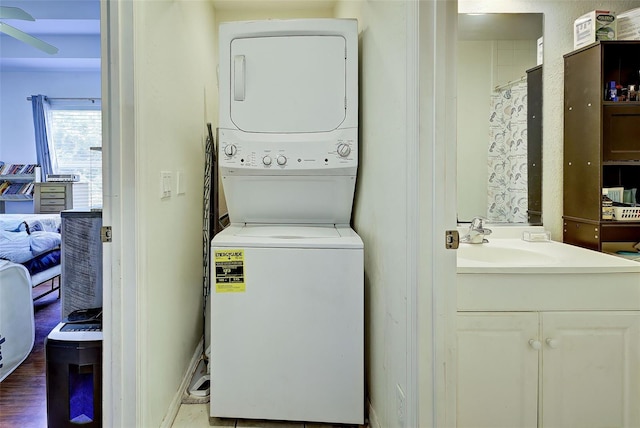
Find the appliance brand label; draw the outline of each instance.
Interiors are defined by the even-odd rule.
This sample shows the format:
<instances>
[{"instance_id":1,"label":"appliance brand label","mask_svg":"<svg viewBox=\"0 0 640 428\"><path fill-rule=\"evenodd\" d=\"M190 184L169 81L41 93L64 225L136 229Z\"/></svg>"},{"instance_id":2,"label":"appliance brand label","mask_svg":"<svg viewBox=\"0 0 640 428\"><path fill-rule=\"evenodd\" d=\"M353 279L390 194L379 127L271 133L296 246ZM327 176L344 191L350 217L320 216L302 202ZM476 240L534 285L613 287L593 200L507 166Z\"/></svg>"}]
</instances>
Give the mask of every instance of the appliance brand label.
<instances>
[{"instance_id":1,"label":"appliance brand label","mask_svg":"<svg viewBox=\"0 0 640 428\"><path fill-rule=\"evenodd\" d=\"M214 254L215 268L215 284L217 293L232 293L245 292L244 254L244 249L231 249L227 250L216 250Z\"/></svg>"}]
</instances>

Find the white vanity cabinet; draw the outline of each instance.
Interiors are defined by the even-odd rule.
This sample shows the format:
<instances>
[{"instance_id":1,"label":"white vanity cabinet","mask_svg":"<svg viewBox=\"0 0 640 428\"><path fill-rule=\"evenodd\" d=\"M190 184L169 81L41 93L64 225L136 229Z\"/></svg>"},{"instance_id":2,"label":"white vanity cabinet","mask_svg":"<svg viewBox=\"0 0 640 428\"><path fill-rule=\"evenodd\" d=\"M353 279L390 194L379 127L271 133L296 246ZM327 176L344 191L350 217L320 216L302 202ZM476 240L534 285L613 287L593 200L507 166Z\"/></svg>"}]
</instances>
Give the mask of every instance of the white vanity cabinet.
<instances>
[{"instance_id":1,"label":"white vanity cabinet","mask_svg":"<svg viewBox=\"0 0 640 428\"><path fill-rule=\"evenodd\" d=\"M534 312L460 312L457 317L457 344L458 366L457 389L457 426L473 428L520 427L537 427L538 382L538 352L528 345L529 340L537 340L539 327L538 314Z\"/></svg>"},{"instance_id":2,"label":"white vanity cabinet","mask_svg":"<svg viewBox=\"0 0 640 428\"><path fill-rule=\"evenodd\" d=\"M498 235L511 232L496 228L488 243L477 246L463 246L458 250L457 287L457 423L459 427L615 428L640 428L640 263L558 242L530 242Z\"/></svg>"},{"instance_id":3,"label":"white vanity cabinet","mask_svg":"<svg viewBox=\"0 0 640 428\"><path fill-rule=\"evenodd\" d=\"M457 427L568 427L640 427L640 311L533 311L529 312L459 312L457 319L457 343L458 365L457 392Z\"/></svg>"},{"instance_id":4,"label":"white vanity cabinet","mask_svg":"<svg viewBox=\"0 0 640 428\"><path fill-rule=\"evenodd\" d=\"M541 427L640 427L640 312L614 311L597 312L576 312L542 313L541 339L543 343L542 356Z\"/></svg>"}]
</instances>

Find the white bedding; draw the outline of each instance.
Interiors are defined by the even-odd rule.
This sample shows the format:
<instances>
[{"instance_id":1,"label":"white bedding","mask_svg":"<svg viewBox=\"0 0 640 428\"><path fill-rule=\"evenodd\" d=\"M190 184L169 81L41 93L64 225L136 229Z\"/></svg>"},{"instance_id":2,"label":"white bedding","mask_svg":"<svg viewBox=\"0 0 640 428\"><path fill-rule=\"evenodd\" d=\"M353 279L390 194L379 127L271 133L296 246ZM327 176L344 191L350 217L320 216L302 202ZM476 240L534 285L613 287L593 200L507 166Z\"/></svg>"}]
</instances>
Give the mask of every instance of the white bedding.
<instances>
[{"instance_id":1,"label":"white bedding","mask_svg":"<svg viewBox=\"0 0 640 428\"><path fill-rule=\"evenodd\" d=\"M52 249L60 247L61 243L61 234L56 232L40 231L35 231L28 233L25 231L19 231L15 232L11 231L0 230L0 258L18 263L23 263L35 257Z\"/></svg>"},{"instance_id":2,"label":"white bedding","mask_svg":"<svg viewBox=\"0 0 640 428\"><path fill-rule=\"evenodd\" d=\"M26 230L24 223L28 225L31 230L40 230L54 232L60 232L61 220L60 214L0 214L0 230L11 231L15 231Z\"/></svg>"},{"instance_id":3,"label":"white bedding","mask_svg":"<svg viewBox=\"0 0 640 428\"><path fill-rule=\"evenodd\" d=\"M61 244L61 214L0 214L0 259L5 259L17 263L23 263L54 248L59 248ZM61 269L59 264L31 276L31 283L33 287L60 275Z\"/></svg>"}]
</instances>

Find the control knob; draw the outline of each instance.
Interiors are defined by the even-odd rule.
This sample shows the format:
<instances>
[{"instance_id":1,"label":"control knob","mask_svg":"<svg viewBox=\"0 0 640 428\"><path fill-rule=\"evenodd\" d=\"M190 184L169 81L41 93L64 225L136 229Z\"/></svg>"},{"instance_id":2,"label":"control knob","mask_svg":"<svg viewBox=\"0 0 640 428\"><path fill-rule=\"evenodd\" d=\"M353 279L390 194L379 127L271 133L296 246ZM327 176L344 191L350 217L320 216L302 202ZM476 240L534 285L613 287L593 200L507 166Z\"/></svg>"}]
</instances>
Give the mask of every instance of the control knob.
<instances>
[{"instance_id":1,"label":"control knob","mask_svg":"<svg viewBox=\"0 0 640 428\"><path fill-rule=\"evenodd\" d=\"M349 145L345 143L338 144L337 151L340 157L345 157L349 155L351 151L351 149Z\"/></svg>"},{"instance_id":2,"label":"control knob","mask_svg":"<svg viewBox=\"0 0 640 428\"><path fill-rule=\"evenodd\" d=\"M272 159L271 157L267 155L268 156L264 156L262 160L263 164L267 166L272 164Z\"/></svg>"},{"instance_id":3,"label":"control knob","mask_svg":"<svg viewBox=\"0 0 640 428\"><path fill-rule=\"evenodd\" d=\"M281 165L285 165L287 161L287 158L283 155L279 155L277 158L277 164L283 166Z\"/></svg>"},{"instance_id":4,"label":"control knob","mask_svg":"<svg viewBox=\"0 0 640 428\"><path fill-rule=\"evenodd\" d=\"M235 144L230 144L224 147L224 152L226 156L230 157L236 154L237 152L237 148Z\"/></svg>"}]
</instances>

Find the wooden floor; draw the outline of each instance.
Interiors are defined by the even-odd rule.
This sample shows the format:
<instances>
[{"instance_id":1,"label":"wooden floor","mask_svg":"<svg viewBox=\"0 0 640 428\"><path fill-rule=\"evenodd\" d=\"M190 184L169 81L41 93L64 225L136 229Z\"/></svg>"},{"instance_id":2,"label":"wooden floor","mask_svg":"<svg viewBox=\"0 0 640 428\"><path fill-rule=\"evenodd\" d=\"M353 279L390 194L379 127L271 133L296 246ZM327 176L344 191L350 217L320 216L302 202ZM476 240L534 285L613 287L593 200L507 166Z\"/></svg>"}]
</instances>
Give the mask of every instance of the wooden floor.
<instances>
[{"instance_id":1,"label":"wooden floor","mask_svg":"<svg viewBox=\"0 0 640 428\"><path fill-rule=\"evenodd\" d=\"M52 329L60 322L61 307L57 291L34 302L35 328L35 339L34 346L30 354L24 362L0 384L0 428L47 428L46 409L46 392L45 369L44 340ZM33 294L38 295L50 288L50 283L48 282L35 288Z\"/></svg>"}]
</instances>

